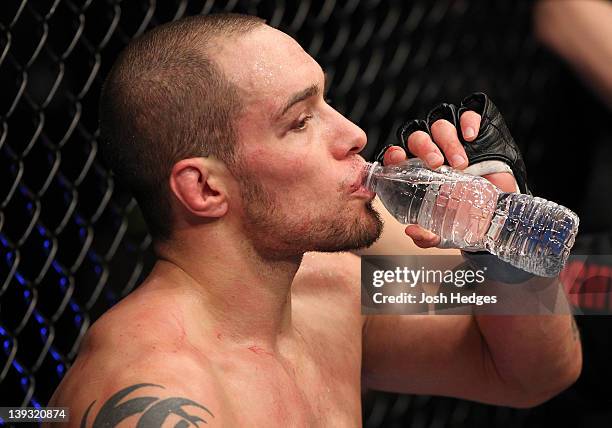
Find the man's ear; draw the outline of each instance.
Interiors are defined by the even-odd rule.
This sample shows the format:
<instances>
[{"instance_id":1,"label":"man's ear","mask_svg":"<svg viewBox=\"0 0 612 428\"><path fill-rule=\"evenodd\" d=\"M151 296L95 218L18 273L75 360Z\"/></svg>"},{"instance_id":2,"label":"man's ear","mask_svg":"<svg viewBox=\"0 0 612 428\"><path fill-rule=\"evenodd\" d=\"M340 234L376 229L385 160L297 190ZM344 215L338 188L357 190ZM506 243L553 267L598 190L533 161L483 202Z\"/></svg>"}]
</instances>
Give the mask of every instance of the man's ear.
<instances>
[{"instance_id":1,"label":"man's ear","mask_svg":"<svg viewBox=\"0 0 612 428\"><path fill-rule=\"evenodd\" d=\"M173 167L170 176L170 186L172 191L183 207L198 217L218 218L226 214L228 207L228 202L226 193L224 188L214 173L214 167L211 162L204 158L189 158L177 162Z\"/></svg>"}]
</instances>

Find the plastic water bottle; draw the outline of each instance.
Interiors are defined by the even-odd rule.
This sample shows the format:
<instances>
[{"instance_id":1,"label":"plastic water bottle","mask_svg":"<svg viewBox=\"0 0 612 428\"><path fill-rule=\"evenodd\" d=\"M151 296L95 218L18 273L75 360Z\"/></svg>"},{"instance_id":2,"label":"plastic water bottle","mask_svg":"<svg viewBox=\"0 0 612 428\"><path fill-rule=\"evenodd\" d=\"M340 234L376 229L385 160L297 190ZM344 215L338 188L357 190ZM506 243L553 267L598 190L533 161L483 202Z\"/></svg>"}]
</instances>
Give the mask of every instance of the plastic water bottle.
<instances>
[{"instance_id":1,"label":"plastic water bottle","mask_svg":"<svg viewBox=\"0 0 612 428\"><path fill-rule=\"evenodd\" d=\"M382 167L379 163L367 164L364 176L366 188L376 193L388 211L402 224L416 224L439 235L449 246L469 251L485 250L516 267L540 276L556 276L564 266L574 242L579 222L578 216L567 208L550 201L524 194L504 192L482 177L464 174L444 165L431 171L420 159L411 159L400 164Z\"/></svg>"}]
</instances>

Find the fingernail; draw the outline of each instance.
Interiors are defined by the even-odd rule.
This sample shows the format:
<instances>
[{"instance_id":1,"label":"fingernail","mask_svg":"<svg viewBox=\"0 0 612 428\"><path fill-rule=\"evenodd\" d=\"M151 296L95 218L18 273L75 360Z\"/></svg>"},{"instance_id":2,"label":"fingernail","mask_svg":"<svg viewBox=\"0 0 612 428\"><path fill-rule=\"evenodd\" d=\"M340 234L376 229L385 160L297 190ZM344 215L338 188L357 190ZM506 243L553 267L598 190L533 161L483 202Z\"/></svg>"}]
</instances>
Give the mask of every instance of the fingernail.
<instances>
[{"instance_id":1,"label":"fingernail","mask_svg":"<svg viewBox=\"0 0 612 428\"><path fill-rule=\"evenodd\" d=\"M465 159L463 156L459 155L455 154L457 155L453 155L450 159L452 166L458 166L463 164L464 162L465 164Z\"/></svg>"},{"instance_id":2,"label":"fingernail","mask_svg":"<svg viewBox=\"0 0 612 428\"><path fill-rule=\"evenodd\" d=\"M464 138L469 139L473 138L475 135L475 130L471 127L469 127L465 129L464 134Z\"/></svg>"},{"instance_id":3,"label":"fingernail","mask_svg":"<svg viewBox=\"0 0 612 428\"><path fill-rule=\"evenodd\" d=\"M392 162L400 162L403 160L403 156L400 150L395 150L390 154L390 158Z\"/></svg>"},{"instance_id":4,"label":"fingernail","mask_svg":"<svg viewBox=\"0 0 612 428\"><path fill-rule=\"evenodd\" d=\"M434 152L431 152L425 156L425 159L428 165L433 166L441 162L443 159L440 155Z\"/></svg>"}]
</instances>

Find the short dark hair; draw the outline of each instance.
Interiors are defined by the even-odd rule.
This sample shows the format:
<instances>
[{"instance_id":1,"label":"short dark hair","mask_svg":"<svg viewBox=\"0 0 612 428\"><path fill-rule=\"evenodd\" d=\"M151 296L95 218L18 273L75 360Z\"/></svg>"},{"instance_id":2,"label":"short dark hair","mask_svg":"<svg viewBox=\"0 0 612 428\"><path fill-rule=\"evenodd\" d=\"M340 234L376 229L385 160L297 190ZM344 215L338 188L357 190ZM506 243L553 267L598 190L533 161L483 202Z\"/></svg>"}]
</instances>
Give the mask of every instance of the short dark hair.
<instances>
[{"instance_id":1,"label":"short dark hair","mask_svg":"<svg viewBox=\"0 0 612 428\"><path fill-rule=\"evenodd\" d=\"M240 113L242 106L239 89L227 79L208 51L213 43L222 43L229 37L245 34L265 23L260 17L235 14L214 14L203 16L193 16L161 25L132 40L117 58L103 86L100 101L100 137L103 157L114 172L117 179L130 190L138 202L154 239L165 240L171 236L173 222L168 179L173 165L182 159L203 156L214 156L230 164L234 158L237 138L233 119Z\"/></svg>"}]
</instances>

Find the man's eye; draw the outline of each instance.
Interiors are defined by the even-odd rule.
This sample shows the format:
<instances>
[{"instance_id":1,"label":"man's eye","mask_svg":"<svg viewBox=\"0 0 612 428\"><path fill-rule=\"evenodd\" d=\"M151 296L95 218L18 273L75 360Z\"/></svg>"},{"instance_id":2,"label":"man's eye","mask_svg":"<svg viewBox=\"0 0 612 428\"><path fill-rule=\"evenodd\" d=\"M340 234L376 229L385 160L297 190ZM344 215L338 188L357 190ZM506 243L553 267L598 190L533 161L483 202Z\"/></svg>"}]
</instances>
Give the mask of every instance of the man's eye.
<instances>
[{"instance_id":1,"label":"man's eye","mask_svg":"<svg viewBox=\"0 0 612 428\"><path fill-rule=\"evenodd\" d=\"M303 119L296 123L293 129L299 131L306 129L308 121L311 119L312 119L312 115L308 115L303 118Z\"/></svg>"}]
</instances>

